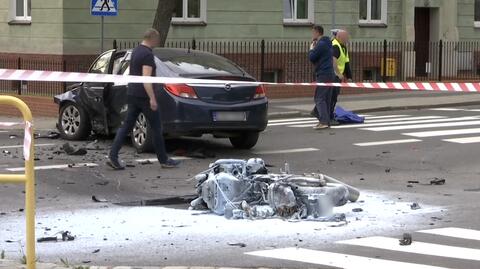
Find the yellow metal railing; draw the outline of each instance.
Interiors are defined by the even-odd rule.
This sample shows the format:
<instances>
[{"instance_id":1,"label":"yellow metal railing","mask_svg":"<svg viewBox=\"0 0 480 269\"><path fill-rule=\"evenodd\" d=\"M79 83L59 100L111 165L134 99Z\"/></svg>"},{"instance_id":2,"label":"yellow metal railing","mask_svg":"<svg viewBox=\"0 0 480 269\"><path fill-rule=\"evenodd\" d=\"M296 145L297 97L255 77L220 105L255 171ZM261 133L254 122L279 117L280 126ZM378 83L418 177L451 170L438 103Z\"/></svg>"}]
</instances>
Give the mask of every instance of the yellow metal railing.
<instances>
[{"instance_id":1,"label":"yellow metal railing","mask_svg":"<svg viewBox=\"0 0 480 269\"><path fill-rule=\"evenodd\" d=\"M0 174L0 183L25 183L25 203L26 225L26 259L27 269L35 269L36 265L35 242L35 188L34 165L34 141L32 121L32 116L31 111L25 103L19 99L11 96L0 95L0 105L6 105L13 106L20 110L26 125L25 132L27 132L27 128L31 128L28 133L31 135L31 141L29 149L29 158L25 158L25 174Z\"/></svg>"}]
</instances>

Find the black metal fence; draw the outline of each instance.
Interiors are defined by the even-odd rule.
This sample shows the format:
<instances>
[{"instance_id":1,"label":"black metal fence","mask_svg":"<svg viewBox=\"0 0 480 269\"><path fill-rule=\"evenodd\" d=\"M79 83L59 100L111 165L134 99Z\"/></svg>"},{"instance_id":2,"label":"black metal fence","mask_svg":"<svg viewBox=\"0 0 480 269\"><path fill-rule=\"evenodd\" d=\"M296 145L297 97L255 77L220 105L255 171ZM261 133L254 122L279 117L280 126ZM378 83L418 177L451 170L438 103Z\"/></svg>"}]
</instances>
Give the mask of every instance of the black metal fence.
<instances>
[{"instance_id":1,"label":"black metal fence","mask_svg":"<svg viewBox=\"0 0 480 269\"><path fill-rule=\"evenodd\" d=\"M383 81L451 81L480 80L480 41L464 42L438 42L420 43L383 40L370 42L362 41L352 41L348 45L354 81L366 81L370 82ZM258 80L274 82L308 82L314 80L312 65L309 61L307 55L310 43L307 41L200 41L192 40L167 42L165 47L193 49L211 52L225 57L237 63ZM30 69L85 72L96 55L69 57L65 56L53 57L34 55L19 55L0 54L0 68ZM20 83L8 81L0 81L0 92L9 93L43 95L50 96L65 90L66 85L62 83L50 82L36 82ZM126 49L135 47L139 43L135 41L122 41L114 40L113 47L119 49Z\"/></svg>"},{"instance_id":2,"label":"black metal fence","mask_svg":"<svg viewBox=\"0 0 480 269\"><path fill-rule=\"evenodd\" d=\"M385 41L352 41L348 45L354 81L366 81L370 82L385 81L419 81L466 80L480 80L480 42L447 42L441 41L437 42L421 43L383 40ZM176 48L188 48L206 51L221 55L232 60L237 63L258 79L276 82L305 82L313 79L313 68L307 57L307 53L310 45L309 41L198 41L193 39L189 41L181 41L167 42L165 47ZM113 46L120 49L133 48L139 42L115 41Z\"/></svg>"}]
</instances>

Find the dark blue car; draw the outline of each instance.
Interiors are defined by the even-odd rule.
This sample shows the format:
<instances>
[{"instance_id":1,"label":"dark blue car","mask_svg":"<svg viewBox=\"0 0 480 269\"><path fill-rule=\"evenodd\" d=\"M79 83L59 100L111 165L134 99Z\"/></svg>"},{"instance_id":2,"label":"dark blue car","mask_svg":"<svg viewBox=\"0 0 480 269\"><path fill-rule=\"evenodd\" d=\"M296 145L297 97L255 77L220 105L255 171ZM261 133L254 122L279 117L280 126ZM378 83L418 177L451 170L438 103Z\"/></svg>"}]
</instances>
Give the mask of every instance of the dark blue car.
<instances>
[{"instance_id":1,"label":"dark blue car","mask_svg":"<svg viewBox=\"0 0 480 269\"><path fill-rule=\"evenodd\" d=\"M157 84L155 88L161 112L165 136L170 137L191 136L198 137L209 133L218 138L229 138L235 148L250 149L257 143L260 133L266 128L268 103L263 86L226 84L200 84ZM92 131L97 134L108 135L114 134L126 116L127 106L126 84L112 83L96 83L84 82L72 85L66 93L54 97L54 101L59 105L58 129L63 138L70 140L81 140L89 136ZM154 50L156 64L157 76L170 77L200 78L222 80L247 81L256 81L236 64L225 58L209 53L194 50L158 48ZM90 67L89 73L128 75L131 50L122 51L110 50L99 56ZM145 117L141 114L138 118L131 136L133 145L140 151L150 151L152 146L152 135Z\"/></svg>"}]
</instances>

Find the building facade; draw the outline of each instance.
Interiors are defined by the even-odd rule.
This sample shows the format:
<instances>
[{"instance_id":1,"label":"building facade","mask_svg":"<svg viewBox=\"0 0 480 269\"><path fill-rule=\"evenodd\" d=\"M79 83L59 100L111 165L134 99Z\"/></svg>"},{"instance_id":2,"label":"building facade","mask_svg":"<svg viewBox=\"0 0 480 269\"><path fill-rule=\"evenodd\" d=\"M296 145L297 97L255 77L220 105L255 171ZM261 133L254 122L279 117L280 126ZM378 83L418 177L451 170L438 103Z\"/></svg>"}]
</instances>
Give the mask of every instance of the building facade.
<instances>
[{"instance_id":1,"label":"building facade","mask_svg":"<svg viewBox=\"0 0 480 269\"><path fill-rule=\"evenodd\" d=\"M305 40L310 38L310 26L314 24L324 25L327 31L333 28L344 28L350 31L354 40L361 40L434 41L442 40L449 41L477 40L480 36L480 1L476 0L260 0L177 0L177 6L169 33L169 40L174 41L195 39L200 40ZM67 55L99 53L100 45L100 18L90 16L90 1L64 0L0 0L0 52ZM111 47L112 39L127 40L138 40L144 29L151 26L158 0L119 0L119 17L105 17L105 48Z\"/></svg>"}]
</instances>

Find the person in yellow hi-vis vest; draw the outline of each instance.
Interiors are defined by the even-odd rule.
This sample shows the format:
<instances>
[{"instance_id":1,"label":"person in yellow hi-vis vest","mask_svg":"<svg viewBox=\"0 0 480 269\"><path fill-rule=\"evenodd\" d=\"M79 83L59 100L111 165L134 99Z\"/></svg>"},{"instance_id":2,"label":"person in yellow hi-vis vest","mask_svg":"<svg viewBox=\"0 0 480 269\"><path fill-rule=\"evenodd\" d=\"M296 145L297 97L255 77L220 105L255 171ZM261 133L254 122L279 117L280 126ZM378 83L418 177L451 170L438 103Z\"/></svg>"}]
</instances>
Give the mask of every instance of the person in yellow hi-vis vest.
<instances>
[{"instance_id":1,"label":"person in yellow hi-vis vest","mask_svg":"<svg viewBox=\"0 0 480 269\"><path fill-rule=\"evenodd\" d=\"M349 35L347 31L343 30L337 30L332 41L333 49L333 61L334 69L336 76L337 82L342 82L351 81L352 77L352 72L350 67L350 63L349 54L346 45L349 39ZM337 125L341 124L337 121L336 122L334 113L340 91L340 87L335 87L333 91L331 102L330 112L330 116L331 120L330 125Z\"/></svg>"}]
</instances>

